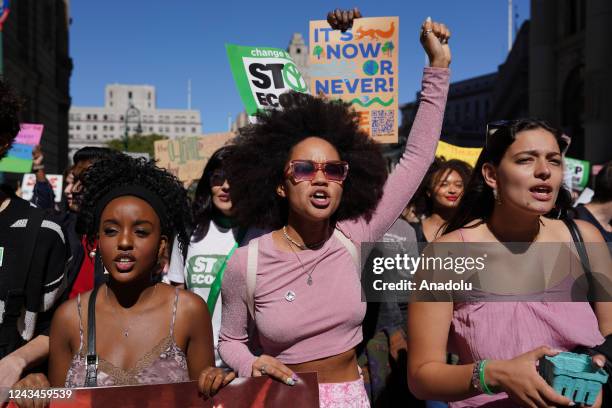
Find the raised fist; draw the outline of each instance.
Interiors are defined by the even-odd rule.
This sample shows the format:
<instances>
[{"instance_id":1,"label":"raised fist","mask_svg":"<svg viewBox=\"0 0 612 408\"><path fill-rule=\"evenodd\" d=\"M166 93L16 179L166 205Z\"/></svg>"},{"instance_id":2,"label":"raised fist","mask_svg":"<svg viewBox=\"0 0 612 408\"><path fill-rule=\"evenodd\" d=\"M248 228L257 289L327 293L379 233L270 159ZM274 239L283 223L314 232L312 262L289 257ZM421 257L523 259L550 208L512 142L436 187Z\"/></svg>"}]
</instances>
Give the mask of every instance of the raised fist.
<instances>
[{"instance_id":1,"label":"raised fist","mask_svg":"<svg viewBox=\"0 0 612 408\"><path fill-rule=\"evenodd\" d=\"M451 54L448 42L450 35L450 31L443 23L434 22L428 17L426 21L422 24L420 39L422 45L430 61L430 66L435 67L446 68L450 65L451 59Z\"/></svg>"},{"instance_id":2,"label":"raised fist","mask_svg":"<svg viewBox=\"0 0 612 408\"><path fill-rule=\"evenodd\" d=\"M347 31L348 29L352 27L354 19L362 17L361 12L356 7L351 10L343 10L337 9L334 11L330 11L327 16L327 20L330 25L332 29L339 29L343 32Z\"/></svg>"}]
</instances>

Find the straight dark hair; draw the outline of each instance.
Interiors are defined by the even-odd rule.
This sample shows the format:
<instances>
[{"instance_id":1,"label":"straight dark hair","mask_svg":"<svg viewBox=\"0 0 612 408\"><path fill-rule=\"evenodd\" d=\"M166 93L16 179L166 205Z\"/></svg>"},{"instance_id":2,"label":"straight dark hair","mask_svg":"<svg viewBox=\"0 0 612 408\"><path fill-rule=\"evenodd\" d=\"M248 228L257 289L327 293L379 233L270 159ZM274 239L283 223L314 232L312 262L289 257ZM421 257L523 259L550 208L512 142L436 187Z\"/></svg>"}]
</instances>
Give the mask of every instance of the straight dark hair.
<instances>
[{"instance_id":1,"label":"straight dark hair","mask_svg":"<svg viewBox=\"0 0 612 408\"><path fill-rule=\"evenodd\" d=\"M486 184L482 172L483 164L488 163L498 166L507 150L514 142L518 133L529 130L542 129L551 133L555 138L562 153L566 150L568 143L564 138L561 131L551 126L545 121L534 119L518 119L513 121L509 121L507 126L498 127L492 136L487 135L487 142L479 157L469 182L465 189L457 210L444 229L444 233L449 233L464 227L472 221L480 219L482 221L472 226L474 227L486 221L492 214L495 204L493 189ZM567 210L571 208L571 194L562 184L555 204L555 208L545 216L556 218L567 213Z\"/></svg>"},{"instance_id":2,"label":"straight dark hair","mask_svg":"<svg viewBox=\"0 0 612 408\"><path fill-rule=\"evenodd\" d=\"M196 226L192 236L192 242L200 242L207 234L209 230L210 223L215 214L216 210L212 200L210 179L214 172L219 169L223 169L223 163L231 154L234 148L232 145L227 145L215 151L208 161L204 169L201 177L196 188L195 195L192 206L192 212Z\"/></svg>"}]
</instances>

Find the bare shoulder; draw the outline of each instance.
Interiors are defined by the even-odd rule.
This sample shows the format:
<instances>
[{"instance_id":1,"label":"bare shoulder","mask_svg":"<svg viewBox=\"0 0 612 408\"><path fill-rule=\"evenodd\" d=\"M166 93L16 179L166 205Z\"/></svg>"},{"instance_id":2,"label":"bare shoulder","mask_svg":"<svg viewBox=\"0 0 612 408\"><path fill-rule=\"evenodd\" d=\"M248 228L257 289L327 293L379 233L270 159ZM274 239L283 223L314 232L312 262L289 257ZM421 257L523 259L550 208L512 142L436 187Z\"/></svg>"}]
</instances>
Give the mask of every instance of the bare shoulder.
<instances>
[{"instance_id":1,"label":"bare shoulder","mask_svg":"<svg viewBox=\"0 0 612 408\"><path fill-rule=\"evenodd\" d=\"M463 242L461 235L458 230L456 230L449 233L443 235L434 240L433 243L448 243L459 242Z\"/></svg>"},{"instance_id":2,"label":"bare shoulder","mask_svg":"<svg viewBox=\"0 0 612 408\"><path fill-rule=\"evenodd\" d=\"M585 242L605 242L605 241L599 230L595 226L588 222L581 220L575 220L576 223L580 231Z\"/></svg>"},{"instance_id":3,"label":"bare shoulder","mask_svg":"<svg viewBox=\"0 0 612 408\"><path fill-rule=\"evenodd\" d=\"M178 289L178 303L180 308L184 313L188 314L193 317L202 316L205 314L208 314L208 310L206 302L198 295L191 292L187 290L182 289ZM176 290L170 286L172 290Z\"/></svg>"}]
</instances>

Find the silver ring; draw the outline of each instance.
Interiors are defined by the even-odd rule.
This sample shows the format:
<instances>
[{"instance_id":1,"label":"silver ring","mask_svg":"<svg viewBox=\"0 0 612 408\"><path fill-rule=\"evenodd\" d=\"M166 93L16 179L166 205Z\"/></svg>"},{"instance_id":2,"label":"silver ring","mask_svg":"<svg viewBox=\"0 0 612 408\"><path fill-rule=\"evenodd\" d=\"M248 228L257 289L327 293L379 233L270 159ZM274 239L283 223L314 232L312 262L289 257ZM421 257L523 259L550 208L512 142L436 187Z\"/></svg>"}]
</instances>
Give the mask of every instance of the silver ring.
<instances>
[{"instance_id":1,"label":"silver ring","mask_svg":"<svg viewBox=\"0 0 612 408\"><path fill-rule=\"evenodd\" d=\"M266 375L266 366L265 364L261 366L259 370L262 375Z\"/></svg>"},{"instance_id":2,"label":"silver ring","mask_svg":"<svg viewBox=\"0 0 612 408\"><path fill-rule=\"evenodd\" d=\"M422 35L425 37L426 36L434 30L431 29L426 29L428 30L424 30L422 33Z\"/></svg>"},{"instance_id":3,"label":"silver ring","mask_svg":"<svg viewBox=\"0 0 612 408\"><path fill-rule=\"evenodd\" d=\"M449 41L445 38L440 40L441 44L447 44L448 42Z\"/></svg>"}]
</instances>

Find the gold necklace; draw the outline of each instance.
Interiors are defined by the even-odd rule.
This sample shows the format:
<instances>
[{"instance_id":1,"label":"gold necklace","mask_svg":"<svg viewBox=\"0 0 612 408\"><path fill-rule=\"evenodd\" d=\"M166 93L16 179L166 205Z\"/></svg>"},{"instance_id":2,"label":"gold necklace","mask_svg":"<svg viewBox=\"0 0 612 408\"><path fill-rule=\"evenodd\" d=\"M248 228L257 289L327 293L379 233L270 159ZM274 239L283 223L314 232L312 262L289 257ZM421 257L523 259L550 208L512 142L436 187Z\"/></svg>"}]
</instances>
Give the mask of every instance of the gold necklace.
<instances>
[{"instance_id":1,"label":"gold necklace","mask_svg":"<svg viewBox=\"0 0 612 408\"><path fill-rule=\"evenodd\" d=\"M329 246L324 253L320 255L318 260L309 273L308 271L307 271L299 257L296 252L293 248L292 244L300 248L298 244L289 237L285 230L285 226L283 228L284 235L288 243L291 250L298 261L302 269L303 273L307 274L308 277L306 282L311 287L313 283L312 274L314 270L318 264L323 258L329 249Z\"/></svg>"},{"instance_id":2,"label":"gold necklace","mask_svg":"<svg viewBox=\"0 0 612 408\"><path fill-rule=\"evenodd\" d=\"M130 326L128 323L127 327L124 327L123 329L123 333L122 333L124 337L128 337L129 336L129 332ZM111 303L111 307L114 309L116 309L116 308L110 301L110 299L108 295L108 287L109 286L105 285L105 290L107 301L107 302ZM154 295L157 287L157 282L154 286L154 288L150 298L153 298Z\"/></svg>"},{"instance_id":3,"label":"gold necklace","mask_svg":"<svg viewBox=\"0 0 612 408\"><path fill-rule=\"evenodd\" d=\"M288 234L286 226L285 227L284 225L282 230L285 238L291 243L297 247L302 250L304 250L312 248L317 248L321 246L325 243L326 239L323 239L323 240L311 245L301 244L292 239Z\"/></svg>"}]
</instances>

